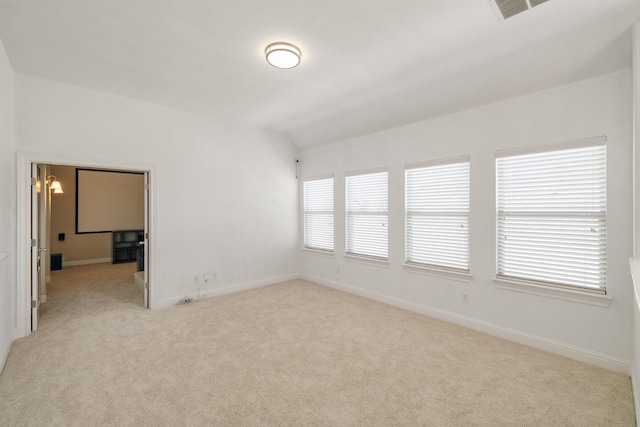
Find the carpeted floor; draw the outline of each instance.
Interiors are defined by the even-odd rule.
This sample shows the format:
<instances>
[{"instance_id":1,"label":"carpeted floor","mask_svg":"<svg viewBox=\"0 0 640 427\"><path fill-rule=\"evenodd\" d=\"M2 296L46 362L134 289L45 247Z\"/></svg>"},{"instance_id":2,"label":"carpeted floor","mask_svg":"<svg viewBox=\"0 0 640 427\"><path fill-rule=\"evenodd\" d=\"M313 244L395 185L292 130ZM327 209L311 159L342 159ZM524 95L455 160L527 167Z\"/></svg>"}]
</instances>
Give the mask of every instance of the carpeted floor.
<instances>
[{"instance_id":1,"label":"carpeted floor","mask_svg":"<svg viewBox=\"0 0 640 427\"><path fill-rule=\"evenodd\" d=\"M40 331L15 342L0 380L0 426L86 425L117 425L330 426L505 425L530 426L635 426L630 377L573 361L304 281L293 281L169 308L149 311L142 308L142 296L132 278L134 264L102 265L67 268L55 273L49 289L49 302L43 306Z\"/></svg>"}]
</instances>

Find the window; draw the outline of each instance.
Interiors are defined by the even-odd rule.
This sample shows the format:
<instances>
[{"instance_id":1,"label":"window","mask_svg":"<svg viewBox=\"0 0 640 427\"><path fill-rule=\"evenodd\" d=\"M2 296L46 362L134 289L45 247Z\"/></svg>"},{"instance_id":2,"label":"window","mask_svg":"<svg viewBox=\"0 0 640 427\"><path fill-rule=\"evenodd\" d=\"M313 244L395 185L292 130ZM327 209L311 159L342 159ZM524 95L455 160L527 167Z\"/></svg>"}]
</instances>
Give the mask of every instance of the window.
<instances>
[{"instance_id":1,"label":"window","mask_svg":"<svg viewBox=\"0 0 640 427\"><path fill-rule=\"evenodd\" d=\"M308 180L303 183L304 215L304 247L312 249L330 251L334 251L334 180L332 176L331 178Z\"/></svg>"},{"instance_id":2,"label":"window","mask_svg":"<svg viewBox=\"0 0 640 427\"><path fill-rule=\"evenodd\" d=\"M386 260L388 256L388 172L381 172L346 176L346 254L369 256Z\"/></svg>"},{"instance_id":3,"label":"window","mask_svg":"<svg viewBox=\"0 0 640 427\"><path fill-rule=\"evenodd\" d=\"M469 273L469 214L470 169L469 158L465 157L407 167L405 174L405 230L406 234L405 245L406 263L444 268Z\"/></svg>"},{"instance_id":4,"label":"window","mask_svg":"<svg viewBox=\"0 0 640 427\"><path fill-rule=\"evenodd\" d=\"M548 285L590 291L604 294L606 289L606 147L604 137L553 151L542 151L513 155L509 153L498 154L497 164L497 278L522 279Z\"/></svg>"}]
</instances>

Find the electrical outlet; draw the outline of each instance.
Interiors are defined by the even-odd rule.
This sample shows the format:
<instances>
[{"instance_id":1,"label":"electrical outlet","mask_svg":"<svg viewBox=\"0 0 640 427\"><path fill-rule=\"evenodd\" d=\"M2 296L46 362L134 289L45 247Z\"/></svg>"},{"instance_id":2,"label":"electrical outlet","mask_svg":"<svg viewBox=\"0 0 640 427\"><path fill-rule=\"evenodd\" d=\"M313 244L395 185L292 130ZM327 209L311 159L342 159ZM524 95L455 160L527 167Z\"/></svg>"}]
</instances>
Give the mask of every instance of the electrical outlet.
<instances>
[{"instance_id":1,"label":"electrical outlet","mask_svg":"<svg viewBox=\"0 0 640 427\"><path fill-rule=\"evenodd\" d=\"M462 293L461 296L461 302L467 304L469 304L469 294L467 293Z\"/></svg>"},{"instance_id":2,"label":"electrical outlet","mask_svg":"<svg viewBox=\"0 0 640 427\"><path fill-rule=\"evenodd\" d=\"M200 282L200 275L198 274L194 274L193 277L193 283L195 284L199 284Z\"/></svg>"},{"instance_id":3,"label":"electrical outlet","mask_svg":"<svg viewBox=\"0 0 640 427\"><path fill-rule=\"evenodd\" d=\"M339 274L341 273L341 269L342 268L338 267L336 269L336 274L340 275Z\"/></svg>"},{"instance_id":4,"label":"electrical outlet","mask_svg":"<svg viewBox=\"0 0 640 427\"><path fill-rule=\"evenodd\" d=\"M210 272L212 273L204 273L204 281L207 282L215 280L216 276L216 273L214 272Z\"/></svg>"}]
</instances>

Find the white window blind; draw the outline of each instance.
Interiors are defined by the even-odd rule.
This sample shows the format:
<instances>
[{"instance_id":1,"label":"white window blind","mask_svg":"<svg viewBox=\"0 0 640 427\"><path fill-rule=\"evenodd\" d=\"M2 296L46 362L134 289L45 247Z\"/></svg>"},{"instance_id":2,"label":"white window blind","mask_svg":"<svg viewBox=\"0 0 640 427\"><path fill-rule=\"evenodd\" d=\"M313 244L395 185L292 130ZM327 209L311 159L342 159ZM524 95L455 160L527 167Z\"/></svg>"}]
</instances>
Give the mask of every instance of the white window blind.
<instances>
[{"instance_id":1,"label":"white window blind","mask_svg":"<svg viewBox=\"0 0 640 427\"><path fill-rule=\"evenodd\" d=\"M599 142L559 150L501 157L497 157L497 277L531 280L547 284L605 293L606 283L606 148L603 137Z\"/></svg>"},{"instance_id":2,"label":"white window blind","mask_svg":"<svg viewBox=\"0 0 640 427\"><path fill-rule=\"evenodd\" d=\"M334 178L324 178L304 181L303 188L304 210L304 246L308 248L329 251L334 251Z\"/></svg>"},{"instance_id":3,"label":"white window blind","mask_svg":"<svg viewBox=\"0 0 640 427\"><path fill-rule=\"evenodd\" d=\"M384 259L388 259L388 172L381 172L348 176L346 178L346 253Z\"/></svg>"},{"instance_id":4,"label":"white window blind","mask_svg":"<svg viewBox=\"0 0 640 427\"><path fill-rule=\"evenodd\" d=\"M406 262L431 266L465 272L469 272L469 216L470 166L468 157L412 168L407 168L405 172L405 229L406 233L405 246Z\"/></svg>"}]
</instances>

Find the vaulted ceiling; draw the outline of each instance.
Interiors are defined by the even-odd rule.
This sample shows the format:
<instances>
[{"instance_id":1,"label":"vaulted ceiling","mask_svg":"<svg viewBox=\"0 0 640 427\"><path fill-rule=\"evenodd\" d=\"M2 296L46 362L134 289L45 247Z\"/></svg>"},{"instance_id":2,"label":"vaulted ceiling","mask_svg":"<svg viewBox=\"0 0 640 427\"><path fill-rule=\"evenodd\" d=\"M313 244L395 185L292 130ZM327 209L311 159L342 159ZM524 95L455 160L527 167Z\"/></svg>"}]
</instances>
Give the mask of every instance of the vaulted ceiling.
<instances>
[{"instance_id":1,"label":"vaulted ceiling","mask_svg":"<svg viewBox=\"0 0 640 427\"><path fill-rule=\"evenodd\" d=\"M630 26L640 19L640 3L636 0L552 0L506 20L500 20L490 0L268 0L221 1L217 0L66 0L48 1L0 0L0 36L16 72L205 114L243 124L283 132L300 148L327 143L445 114L629 67L631 63ZM264 48L273 41L287 41L302 48L302 65L290 70L278 70L264 61Z\"/></svg>"}]
</instances>

